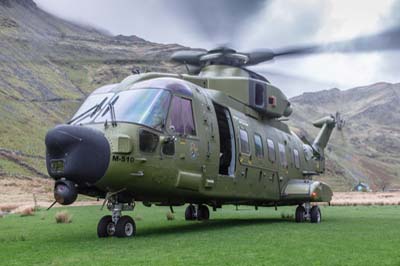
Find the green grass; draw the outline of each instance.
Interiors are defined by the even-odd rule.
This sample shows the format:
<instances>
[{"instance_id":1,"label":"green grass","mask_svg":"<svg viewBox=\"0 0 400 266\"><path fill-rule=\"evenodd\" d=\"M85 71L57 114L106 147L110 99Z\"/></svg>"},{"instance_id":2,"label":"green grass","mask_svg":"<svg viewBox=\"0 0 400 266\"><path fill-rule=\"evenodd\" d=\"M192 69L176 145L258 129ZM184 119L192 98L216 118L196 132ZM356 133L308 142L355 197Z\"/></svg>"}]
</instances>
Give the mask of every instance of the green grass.
<instances>
[{"instance_id":1,"label":"green grass","mask_svg":"<svg viewBox=\"0 0 400 266\"><path fill-rule=\"evenodd\" d=\"M400 265L400 206L369 207L322 207L324 221L320 224L297 224L292 221L280 218L282 214L292 214L295 208L281 208L276 212L272 209L261 209L257 212L250 208L241 207L237 212L231 205L211 214L212 219L208 222L186 222L183 218L184 208L176 208L175 220L167 222L165 213L169 210L164 207L156 207L146 208L141 205L132 213L134 217L142 217L136 222L138 233L134 239L120 239L116 238L98 239L96 233L97 221L108 211L100 211L98 206L88 207L72 207L66 208L73 216L73 222L69 224L55 224L54 214L62 209L53 209L49 212L41 211L30 217L22 217L11 215L0 219L0 265L16 265Z\"/></svg>"}]
</instances>

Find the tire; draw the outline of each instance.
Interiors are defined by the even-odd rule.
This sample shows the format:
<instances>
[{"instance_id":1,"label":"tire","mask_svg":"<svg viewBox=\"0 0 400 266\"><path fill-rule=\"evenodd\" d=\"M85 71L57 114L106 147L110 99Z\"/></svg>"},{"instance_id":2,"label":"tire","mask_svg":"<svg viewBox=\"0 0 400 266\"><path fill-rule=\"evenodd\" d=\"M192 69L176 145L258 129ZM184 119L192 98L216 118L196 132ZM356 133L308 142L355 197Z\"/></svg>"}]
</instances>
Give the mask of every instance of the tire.
<instances>
[{"instance_id":1,"label":"tire","mask_svg":"<svg viewBox=\"0 0 400 266\"><path fill-rule=\"evenodd\" d=\"M196 211L194 206L192 205L190 205L186 208L185 213L185 220L187 221L191 221L196 219Z\"/></svg>"},{"instance_id":2,"label":"tire","mask_svg":"<svg viewBox=\"0 0 400 266\"><path fill-rule=\"evenodd\" d=\"M99 238L103 238L111 236L113 236L115 232L115 226L110 215L109 215L102 217L99 222L97 228L97 233Z\"/></svg>"},{"instance_id":3,"label":"tire","mask_svg":"<svg viewBox=\"0 0 400 266\"><path fill-rule=\"evenodd\" d=\"M300 205L296 208L295 215L295 219L296 223L301 223L305 221L305 212L306 212L305 208L301 205Z\"/></svg>"},{"instance_id":4,"label":"tire","mask_svg":"<svg viewBox=\"0 0 400 266\"><path fill-rule=\"evenodd\" d=\"M321 217L322 219L320 208L317 206L313 206L310 211L310 222L313 223L320 223L321 221Z\"/></svg>"},{"instance_id":5,"label":"tire","mask_svg":"<svg viewBox=\"0 0 400 266\"><path fill-rule=\"evenodd\" d=\"M122 216L118 221L116 225L115 235L118 237L132 237L136 235L136 226L134 220L129 216Z\"/></svg>"},{"instance_id":6,"label":"tire","mask_svg":"<svg viewBox=\"0 0 400 266\"><path fill-rule=\"evenodd\" d=\"M210 214L208 207L204 205L200 205L198 208L197 218L198 220L202 220L204 221L209 220Z\"/></svg>"}]
</instances>

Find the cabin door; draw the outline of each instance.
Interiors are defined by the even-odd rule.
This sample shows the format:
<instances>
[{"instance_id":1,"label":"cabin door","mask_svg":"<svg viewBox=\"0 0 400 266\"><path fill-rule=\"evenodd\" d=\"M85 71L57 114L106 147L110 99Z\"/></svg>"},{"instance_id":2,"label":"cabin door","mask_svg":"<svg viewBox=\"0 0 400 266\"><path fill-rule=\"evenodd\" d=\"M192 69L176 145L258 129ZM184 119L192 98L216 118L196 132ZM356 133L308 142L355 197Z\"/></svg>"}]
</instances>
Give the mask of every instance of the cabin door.
<instances>
[{"instance_id":1,"label":"cabin door","mask_svg":"<svg viewBox=\"0 0 400 266\"><path fill-rule=\"evenodd\" d=\"M193 190L198 190L201 182L201 168L198 161L200 142L194 117L193 100L189 98L173 95L167 123L168 129L175 139L172 145L174 145L174 163L177 169L177 177L176 186L179 188Z\"/></svg>"},{"instance_id":2,"label":"cabin door","mask_svg":"<svg viewBox=\"0 0 400 266\"><path fill-rule=\"evenodd\" d=\"M235 142L234 129L230 113L229 113L228 109L214 103L218 123L219 133L219 174L227 176L234 177L235 173L236 163L236 147Z\"/></svg>"}]
</instances>

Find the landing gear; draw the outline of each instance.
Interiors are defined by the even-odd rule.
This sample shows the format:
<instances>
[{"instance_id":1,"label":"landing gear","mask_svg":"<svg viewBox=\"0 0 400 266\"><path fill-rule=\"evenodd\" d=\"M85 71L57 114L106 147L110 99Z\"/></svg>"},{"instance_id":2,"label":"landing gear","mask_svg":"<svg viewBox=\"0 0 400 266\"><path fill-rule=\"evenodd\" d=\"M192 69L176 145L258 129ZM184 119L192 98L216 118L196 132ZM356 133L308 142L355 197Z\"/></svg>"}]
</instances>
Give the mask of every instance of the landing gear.
<instances>
[{"instance_id":1,"label":"landing gear","mask_svg":"<svg viewBox=\"0 0 400 266\"><path fill-rule=\"evenodd\" d=\"M136 232L136 226L134 220L129 216L122 216L121 213L123 211L133 211L135 204L133 203L119 203L113 198L111 197L105 200L108 200L107 207L112 213L112 216L108 215L101 218L98 224L97 229L97 233L99 238L103 238L112 236L123 237L131 237L135 236Z\"/></svg>"},{"instance_id":2,"label":"landing gear","mask_svg":"<svg viewBox=\"0 0 400 266\"><path fill-rule=\"evenodd\" d=\"M306 213L304 212L306 212L305 208L301 205L299 205L296 209L295 216L295 220L297 223L301 223L305 221L306 217Z\"/></svg>"},{"instance_id":3,"label":"landing gear","mask_svg":"<svg viewBox=\"0 0 400 266\"><path fill-rule=\"evenodd\" d=\"M118 221L115 228L115 235L118 237L131 237L135 235L136 233L136 226L134 220L129 216L122 216Z\"/></svg>"},{"instance_id":4,"label":"landing gear","mask_svg":"<svg viewBox=\"0 0 400 266\"><path fill-rule=\"evenodd\" d=\"M320 223L321 221L321 212L319 207L317 206L313 206L310 211L310 219L311 223Z\"/></svg>"},{"instance_id":5,"label":"landing gear","mask_svg":"<svg viewBox=\"0 0 400 266\"><path fill-rule=\"evenodd\" d=\"M185 220L190 221L195 220L197 216L195 206L194 206L190 204L186 209L185 212Z\"/></svg>"},{"instance_id":6,"label":"landing gear","mask_svg":"<svg viewBox=\"0 0 400 266\"><path fill-rule=\"evenodd\" d=\"M295 221L298 223L304 222L308 220L312 223L320 223L321 221L321 212L319 207L315 206L311 207L309 202L307 202L303 205L299 205L296 209L295 217Z\"/></svg>"},{"instance_id":7,"label":"landing gear","mask_svg":"<svg viewBox=\"0 0 400 266\"><path fill-rule=\"evenodd\" d=\"M115 225L112 220L112 216L108 215L101 218L98 224L97 231L98 237L101 238L112 236L114 235L115 231Z\"/></svg>"},{"instance_id":8,"label":"landing gear","mask_svg":"<svg viewBox=\"0 0 400 266\"><path fill-rule=\"evenodd\" d=\"M197 219L199 220L206 221L204 220L209 220L210 214L208 207L204 205L200 205L198 206L197 215Z\"/></svg>"},{"instance_id":9,"label":"landing gear","mask_svg":"<svg viewBox=\"0 0 400 266\"><path fill-rule=\"evenodd\" d=\"M190 221L196 220L206 221L204 220L209 220L210 214L209 210L207 206L202 204L195 206L191 204L186 208L185 213L185 220Z\"/></svg>"}]
</instances>

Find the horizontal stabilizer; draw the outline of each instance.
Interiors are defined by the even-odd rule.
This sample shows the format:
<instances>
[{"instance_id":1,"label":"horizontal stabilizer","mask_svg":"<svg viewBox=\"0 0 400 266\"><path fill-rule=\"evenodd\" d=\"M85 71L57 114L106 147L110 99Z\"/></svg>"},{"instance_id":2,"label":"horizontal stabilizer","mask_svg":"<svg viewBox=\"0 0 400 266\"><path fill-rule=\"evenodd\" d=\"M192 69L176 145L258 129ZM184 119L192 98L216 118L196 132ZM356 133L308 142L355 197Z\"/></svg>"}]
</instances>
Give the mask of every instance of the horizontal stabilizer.
<instances>
[{"instance_id":1,"label":"horizontal stabilizer","mask_svg":"<svg viewBox=\"0 0 400 266\"><path fill-rule=\"evenodd\" d=\"M318 128L322 128L323 125L326 124L329 126L334 126L336 121L335 121L334 117L330 116L329 116L316 120L318 121L313 122L313 125Z\"/></svg>"}]
</instances>

